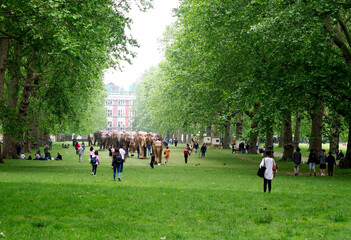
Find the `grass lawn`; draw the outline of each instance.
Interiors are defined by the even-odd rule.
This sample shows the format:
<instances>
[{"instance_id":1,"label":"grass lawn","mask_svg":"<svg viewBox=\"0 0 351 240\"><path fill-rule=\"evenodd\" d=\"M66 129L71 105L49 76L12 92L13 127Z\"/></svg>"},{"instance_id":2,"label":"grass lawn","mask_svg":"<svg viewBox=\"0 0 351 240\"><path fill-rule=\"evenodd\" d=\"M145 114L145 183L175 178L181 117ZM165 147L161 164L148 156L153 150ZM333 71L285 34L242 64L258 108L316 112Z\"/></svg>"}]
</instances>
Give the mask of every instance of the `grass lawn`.
<instances>
[{"instance_id":1,"label":"grass lawn","mask_svg":"<svg viewBox=\"0 0 351 240\"><path fill-rule=\"evenodd\" d=\"M194 154L190 156L188 165L185 165L182 153L184 144L176 149L172 146L170 161L167 165L157 166L152 170L149 166L149 159L143 160L129 158L125 164L121 182L114 182L107 151L99 153L103 163L97 168L97 176L92 176L87 149L82 163L78 163L78 157L73 149L62 149L59 143L54 143L53 156L59 151L63 156L63 161L5 160L5 164L0 165L0 239L168 239L351 239L350 231L351 221L350 187L351 179L350 170L336 170L334 177L311 177L307 175L307 164L302 165L301 176L293 176L293 164L289 162L278 162L279 169L278 176L272 181L272 193L263 193L263 180L256 176L261 156L246 155L232 155L231 150L209 149L204 159Z\"/></svg>"}]
</instances>

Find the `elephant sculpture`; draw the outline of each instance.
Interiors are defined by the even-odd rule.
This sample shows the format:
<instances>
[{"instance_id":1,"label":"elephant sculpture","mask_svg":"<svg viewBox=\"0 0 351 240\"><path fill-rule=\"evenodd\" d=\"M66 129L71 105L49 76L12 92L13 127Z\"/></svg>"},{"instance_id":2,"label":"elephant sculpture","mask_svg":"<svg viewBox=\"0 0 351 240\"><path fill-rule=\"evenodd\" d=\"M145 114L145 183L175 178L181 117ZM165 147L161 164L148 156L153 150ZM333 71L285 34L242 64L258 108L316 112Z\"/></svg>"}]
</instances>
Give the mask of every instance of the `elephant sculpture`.
<instances>
[{"instance_id":1,"label":"elephant sculpture","mask_svg":"<svg viewBox=\"0 0 351 240\"><path fill-rule=\"evenodd\" d=\"M130 151L132 157L133 155L134 157L135 149L135 139L137 135L137 133L135 132L124 132L124 146L126 150L128 153L128 155Z\"/></svg>"},{"instance_id":2,"label":"elephant sculpture","mask_svg":"<svg viewBox=\"0 0 351 240\"><path fill-rule=\"evenodd\" d=\"M162 163L162 159L163 145L162 141L158 140L154 141L154 142L152 146L152 152L154 153L155 157L156 160L158 164L161 164Z\"/></svg>"},{"instance_id":3,"label":"elephant sculpture","mask_svg":"<svg viewBox=\"0 0 351 240\"><path fill-rule=\"evenodd\" d=\"M91 146L93 145L94 138L94 134L89 134L88 137L88 145Z\"/></svg>"},{"instance_id":4,"label":"elephant sculpture","mask_svg":"<svg viewBox=\"0 0 351 240\"><path fill-rule=\"evenodd\" d=\"M135 140L136 143L139 147L139 158L142 159L146 158L147 151L148 133L139 131L137 134Z\"/></svg>"},{"instance_id":5,"label":"elephant sculpture","mask_svg":"<svg viewBox=\"0 0 351 240\"><path fill-rule=\"evenodd\" d=\"M103 131L98 131L94 133L94 145L93 143L94 147L96 144L97 142L99 146L99 142L101 138L102 132Z\"/></svg>"}]
</instances>

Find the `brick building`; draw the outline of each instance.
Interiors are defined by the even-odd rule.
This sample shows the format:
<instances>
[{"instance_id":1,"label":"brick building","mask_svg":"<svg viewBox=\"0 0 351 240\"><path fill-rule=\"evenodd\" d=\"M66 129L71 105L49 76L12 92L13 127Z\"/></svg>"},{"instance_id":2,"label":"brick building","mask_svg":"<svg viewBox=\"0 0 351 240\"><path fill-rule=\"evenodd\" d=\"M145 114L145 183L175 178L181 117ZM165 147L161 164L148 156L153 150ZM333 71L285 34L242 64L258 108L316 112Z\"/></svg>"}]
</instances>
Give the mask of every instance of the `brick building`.
<instances>
[{"instance_id":1,"label":"brick building","mask_svg":"<svg viewBox=\"0 0 351 240\"><path fill-rule=\"evenodd\" d=\"M104 86L107 91L107 96L105 102L106 111L108 123L107 130L116 130L120 131L127 130L131 130L131 118L135 115L132 107L136 98L134 88L133 86L127 91L120 87L113 84L114 83L110 83Z\"/></svg>"}]
</instances>

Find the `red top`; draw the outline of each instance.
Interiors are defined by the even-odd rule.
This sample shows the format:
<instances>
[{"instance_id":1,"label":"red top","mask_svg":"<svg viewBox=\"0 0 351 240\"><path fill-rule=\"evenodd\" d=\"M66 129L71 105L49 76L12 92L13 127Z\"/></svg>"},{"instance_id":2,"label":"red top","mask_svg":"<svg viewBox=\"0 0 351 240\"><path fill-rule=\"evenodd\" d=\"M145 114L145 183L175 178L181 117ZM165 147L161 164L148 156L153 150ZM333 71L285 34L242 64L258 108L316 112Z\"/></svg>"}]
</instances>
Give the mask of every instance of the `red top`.
<instances>
[{"instance_id":1,"label":"red top","mask_svg":"<svg viewBox=\"0 0 351 240\"><path fill-rule=\"evenodd\" d=\"M76 150L80 147L79 143L77 143L75 149Z\"/></svg>"},{"instance_id":2,"label":"red top","mask_svg":"<svg viewBox=\"0 0 351 240\"><path fill-rule=\"evenodd\" d=\"M189 152L186 148L184 151L184 155L189 155Z\"/></svg>"}]
</instances>

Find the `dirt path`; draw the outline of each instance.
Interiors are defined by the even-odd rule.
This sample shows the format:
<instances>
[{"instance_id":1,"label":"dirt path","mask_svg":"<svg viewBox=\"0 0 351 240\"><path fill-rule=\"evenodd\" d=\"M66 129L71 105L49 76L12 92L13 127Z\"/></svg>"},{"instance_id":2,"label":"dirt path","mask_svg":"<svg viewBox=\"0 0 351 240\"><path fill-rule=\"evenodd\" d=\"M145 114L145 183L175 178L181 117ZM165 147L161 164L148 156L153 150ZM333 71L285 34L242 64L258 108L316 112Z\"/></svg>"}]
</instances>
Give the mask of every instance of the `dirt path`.
<instances>
[{"instance_id":1,"label":"dirt path","mask_svg":"<svg viewBox=\"0 0 351 240\"><path fill-rule=\"evenodd\" d=\"M278 152L274 152L274 156L277 157L281 158L283 155L283 153ZM307 163L308 159L309 158L303 157L302 156L302 161L303 163Z\"/></svg>"}]
</instances>

